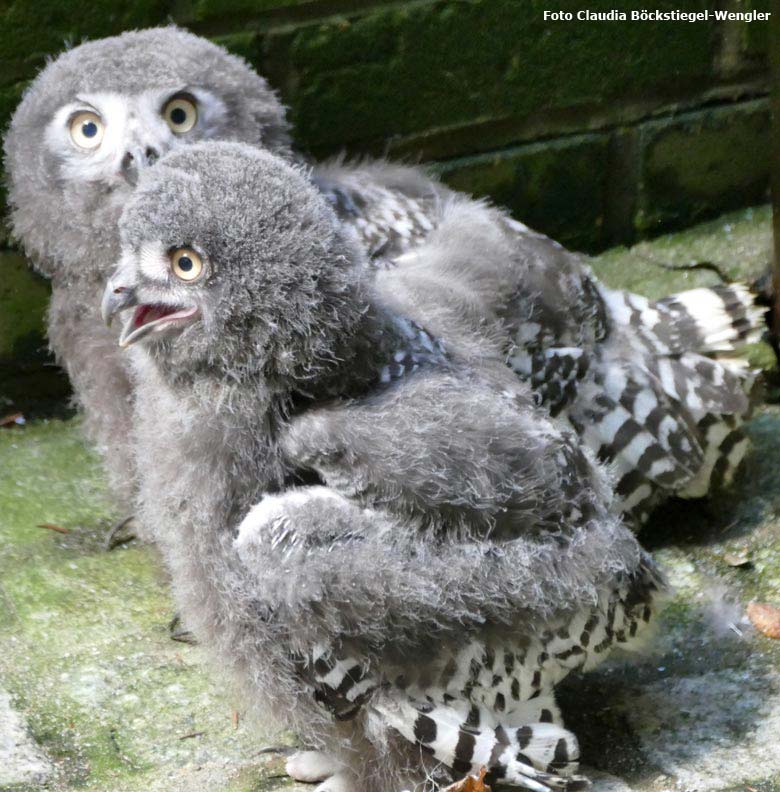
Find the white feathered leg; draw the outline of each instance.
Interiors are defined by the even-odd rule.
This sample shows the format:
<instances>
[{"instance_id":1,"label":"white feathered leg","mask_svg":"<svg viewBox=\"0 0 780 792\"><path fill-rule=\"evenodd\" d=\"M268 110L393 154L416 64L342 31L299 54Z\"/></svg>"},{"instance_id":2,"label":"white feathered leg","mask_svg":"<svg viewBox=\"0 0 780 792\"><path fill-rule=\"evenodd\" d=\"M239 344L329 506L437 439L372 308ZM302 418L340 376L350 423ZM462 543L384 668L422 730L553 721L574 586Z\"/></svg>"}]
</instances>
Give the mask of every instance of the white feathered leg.
<instances>
[{"instance_id":1,"label":"white feathered leg","mask_svg":"<svg viewBox=\"0 0 780 792\"><path fill-rule=\"evenodd\" d=\"M333 775L315 788L314 792L359 792L354 776L347 771L342 770Z\"/></svg>"},{"instance_id":2,"label":"white feathered leg","mask_svg":"<svg viewBox=\"0 0 780 792\"><path fill-rule=\"evenodd\" d=\"M319 751L298 751L287 759L285 768L288 775L296 781L307 783L318 783L328 780L342 769L341 763L330 755Z\"/></svg>"}]
</instances>

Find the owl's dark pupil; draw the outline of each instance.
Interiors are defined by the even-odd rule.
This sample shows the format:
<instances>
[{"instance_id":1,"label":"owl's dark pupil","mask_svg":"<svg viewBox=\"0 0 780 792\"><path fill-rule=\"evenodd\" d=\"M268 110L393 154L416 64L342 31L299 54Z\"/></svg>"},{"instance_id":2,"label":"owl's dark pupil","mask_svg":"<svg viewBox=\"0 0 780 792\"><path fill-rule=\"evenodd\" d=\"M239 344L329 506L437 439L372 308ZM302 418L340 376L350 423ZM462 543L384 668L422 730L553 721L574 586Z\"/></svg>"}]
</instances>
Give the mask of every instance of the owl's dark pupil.
<instances>
[{"instance_id":1,"label":"owl's dark pupil","mask_svg":"<svg viewBox=\"0 0 780 792\"><path fill-rule=\"evenodd\" d=\"M170 117L172 122L177 125L181 125L186 121L187 115L184 109L180 108L174 108L171 112Z\"/></svg>"},{"instance_id":2,"label":"owl's dark pupil","mask_svg":"<svg viewBox=\"0 0 780 792\"><path fill-rule=\"evenodd\" d=\"M82 129L82 134L87 138L92 138L98 133L98 128L94 121L90 121L83 124Z\"/></svg>"},{"instance_id":3,"label":"owl's dark pupil","mask_svg":"<svg viewBox=\"0 0 780 792\"><path fill-rule=\"evenodd\" d=\"M183 256L178 260L178 264L180 269L185 272L189 272L193 267L193 263L191 259L187 256Z\"/></svg>"}]
</instances>

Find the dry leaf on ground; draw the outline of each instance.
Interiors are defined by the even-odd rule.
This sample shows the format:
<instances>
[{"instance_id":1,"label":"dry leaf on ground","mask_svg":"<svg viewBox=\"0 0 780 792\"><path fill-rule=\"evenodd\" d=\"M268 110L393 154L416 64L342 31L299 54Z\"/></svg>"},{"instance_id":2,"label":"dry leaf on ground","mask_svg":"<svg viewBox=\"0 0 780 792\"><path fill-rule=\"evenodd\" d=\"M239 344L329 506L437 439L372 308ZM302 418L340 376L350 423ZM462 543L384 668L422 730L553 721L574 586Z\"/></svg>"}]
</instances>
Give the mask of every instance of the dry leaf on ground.
<instances>
[{"instance_id":1,"label":"dry leaf on ground","mask_svg":"<svg viewBox=\"0 0 780 792\"><path fill-rule=\"evenodd\" d=\"M752 566L752 562L749 551L745 549L742 549L732 553L727 553L723 556L723 560L731 567L747 567Z\"/></svg>"},{"instance_id":2,"label":"dry leaf on ground","mask_svg":"<svg viewBox=\"0 0 780 792\"><path fill-rule=\"evenodd\" d=\"M480 772L479 778L470 775L446 788L441 792L491 792L491 787L487 786L484 781L486 773L486 769L482 768Z\"/></svg>"},{"instance_id":3,"label":"dry leaf on ground","mask_svg":"<svg viewBox=\"0 0 780 792\"><path fill-rule=\"evenodd\" d=\"M775 639L780 638L780 608L771 605L766 603L750 602L747 607L747 613L753 625L762 633L768 637Z\"/></svg>"}]
</instances>

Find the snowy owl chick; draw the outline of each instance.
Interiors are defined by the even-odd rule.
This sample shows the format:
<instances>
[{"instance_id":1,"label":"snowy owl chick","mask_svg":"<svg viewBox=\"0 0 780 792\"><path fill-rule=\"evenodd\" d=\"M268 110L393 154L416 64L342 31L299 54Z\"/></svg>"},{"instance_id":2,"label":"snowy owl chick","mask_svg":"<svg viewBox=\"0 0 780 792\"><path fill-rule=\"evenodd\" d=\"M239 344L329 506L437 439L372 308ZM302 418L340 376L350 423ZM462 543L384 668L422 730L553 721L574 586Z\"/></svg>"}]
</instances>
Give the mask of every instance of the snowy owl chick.
<instances>
[{"instance_id":1,"label":"snowy owl chick","mask_svg":"<svg viewBox=\"0 0 780 792\"><path fill-rule=\"evenodd\" d=\"M387 268L379 281L389 300L424 323L443 306L458 319L465 299L479 324L503 325L503 352L512 368L534 388L537 400L579 432L587 446L615 467L622 510L641 521L668 495L700 496L732 477L748 446L741 426L749 410L750 373L737 362L710 360L759 334L763 320L742 286L695 290L652 303L636 295L608 290L594 279L582 259L482 203L458 195L429 178L423 170L378 161L351 165L338 160L314 166L311 178L333 206L340 219L355 230L373 265ZM50 64L32 85L15 115L5 145L14 231L41 272L54 278L48 328L51 346L71 377L76 397L86 413L86 429L103 453L118 499L130 509L133 490L127 434L133 388L109 332L95 321L95 298L117 253L116 221L140 170L170 148L205 139L241 140L283 151L288 143L283 109L262 79L245 63L207 41L172 27L126 34L77 47ZM514 249L489 261L481 240L501 229ZM417 262L413 250L430 240L439 248Z\"/></svg>"},{"instance_id":2,"label":"snowy owl chick","mask_svg":"<svg viewBox=\"0 0 780 792\"><path fill-rule=\"evenodd\" d=\"M182 616L219 662L242 680L254 705L300 733L309 750L288 764L297 777L322 781L320 792L398 792L402 788L431 789L485 766L494 780L533 791L582 789L576 738L562 726L553 687L573 669L591 669L615 647L635 645L654 618L661 585L653 563L611 511L611 494L603 472L580 448L574 434L563 432L533 405L529 391L507 367L490 335L477 342L466 321L441 338L377 300L363 250L303 172L270 153L238 144L206 143L173 152L144 174L120 221L122 256L102 300L105 319L124 313L119 343L128 349L137 382L134 428L142 520L155 525Z\"/></svg>"},{"instance_id":3,"label":"snowy owl chick","mask_svg":"<svg viewBox=\"0 0 780 792\"><path fill-rule=\"evenodd\" d=\"M100 320L98 307L105 281L118 257L117 221L140 172L169 150L206 139L239 140L283 151L288 141L284 109L268 86L245 62L206 40L172 27L133 32L84 44L62 54L46 66L29 87L12 120L4 145L13 231L38 270L52 280L53 293L48 315L48 334L52 350L69 375L77 402L84 409L87 433L100 450L110 474L115 496L124 508L132 509L133 491L132 459L127 439L130 427L132 388L125 363L116 346L116 335L108 331Z\"/></svg>"}]
</instances>

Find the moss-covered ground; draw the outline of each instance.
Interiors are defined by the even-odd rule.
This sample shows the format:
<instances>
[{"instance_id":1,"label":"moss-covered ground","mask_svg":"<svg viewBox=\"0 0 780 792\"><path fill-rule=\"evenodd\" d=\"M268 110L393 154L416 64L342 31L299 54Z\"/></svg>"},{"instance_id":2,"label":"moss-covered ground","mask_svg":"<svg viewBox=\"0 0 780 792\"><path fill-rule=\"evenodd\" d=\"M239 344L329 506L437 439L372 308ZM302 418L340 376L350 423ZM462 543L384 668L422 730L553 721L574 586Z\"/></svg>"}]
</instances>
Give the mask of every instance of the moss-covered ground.
<instances>
[{"instance_id":1,"label":"moss-covered ground","mask_svg":"<svg viewBox=\"0 0 780 792\"><path fill-rule=\"evenodd\" d=\"M291 787L278 756L260 752L265 745L290 742L290 736L274 734L269 725L253 723L221 679L208 668L200 648L171 641L167 626L173 614L165 575L153 548L131 544L109 553L103 547L105 533L117 516L97 461L81 440L79 418L43 418L0 430L0 791L81 790L92 792L260 792ZM744 617L750 599L780 604L780 406L761 405L749 428L755 446L742 475L729 493L709 502L668 504L641 536L668 570L674 590L652 653L567 682L561 696L566 719L581 738L583 757L601 792L635 790L780 790L780 644L757 634ZM703 260L717 263L731 275L762 275L768 258L768 211L758 207L633 249L609 251L593 263L598 275L612 285L623 285L651 296L716 280L711 271L670 272L658 264L684 265ZM41 761L13 766L15 742L3 728L3 690Z\"/></svg>"},{"instance_id":2,"label":"moss-covered ground","mask_svg":"<svg viewBox=\"0 0 780 792\"><path fill-rule=\"evenodd\" d=\"M79 419L38 421L0 432L0 687L9 692L14 707L24 715L31 733L54 766L48 780L33 777L28 784L4 786L0 767L0 790L77 789L111 792L224 790L234 792L264 789L285 785L279 761L257 753L273 736L247 723L241 706L204 670L200 649L170 640L168 627L172 614L164 573L152 548L132 545L107 553L104 549L105 533L116 516L96 459L81 441Z\"/></svg>"}]
</instances>

